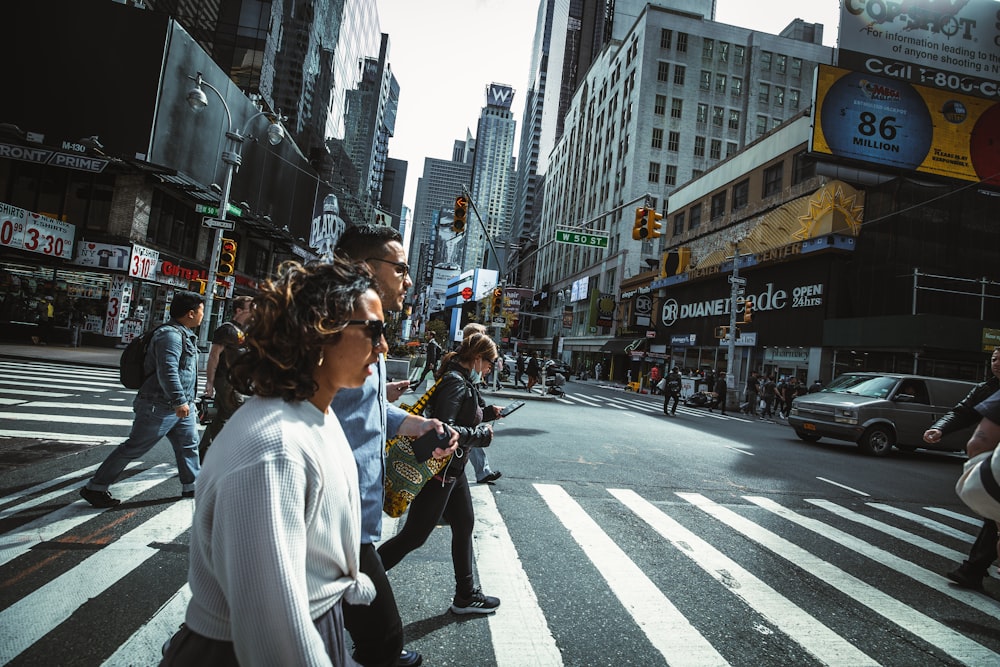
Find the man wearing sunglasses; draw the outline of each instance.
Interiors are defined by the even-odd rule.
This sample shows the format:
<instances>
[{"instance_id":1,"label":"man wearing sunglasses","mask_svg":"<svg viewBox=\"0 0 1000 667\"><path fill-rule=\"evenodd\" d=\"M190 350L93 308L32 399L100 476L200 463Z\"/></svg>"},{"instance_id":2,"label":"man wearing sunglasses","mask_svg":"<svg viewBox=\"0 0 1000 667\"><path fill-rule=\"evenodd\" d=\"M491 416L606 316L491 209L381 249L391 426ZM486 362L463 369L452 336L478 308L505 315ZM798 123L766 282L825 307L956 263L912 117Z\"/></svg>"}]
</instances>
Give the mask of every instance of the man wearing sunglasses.
<instances>
[{"instance_id":1,"label":"man wearing sunglasses","mask_svg":"<svg viewBox=\"0 0 1000 667\"><path fill-rule=\"evenodd\" d=\"M417 666L423 658L418 652L404 650L402 625L395 599L374 544L381 539L381 527L385 468L384 451L387 438L402 435L417 437L433 429L440 433L444 432L444 425L438 420L411 414L392 404L408 387L408 381L386 383L385 359L380 355L378 363L372 366L373 372L361 388L339 390L330 406L340 421L354 454L358 469L361 500L361 536L360 569L371 578L376 588L376 597L370 606L344 604L345 625L354 642L353 658L365 667ZM349 226L338 242L336 253L346 258L365 261L374 275L386 312L401 311L405 294L412 285L400 234L391 227L376 225ZM375 346L381 340L383 331L381 320L351 322L367 326ZM452 430L448 444L434 452L436 459L448 455L457 448L458 434Z\"/></svg>"}]
</instances>

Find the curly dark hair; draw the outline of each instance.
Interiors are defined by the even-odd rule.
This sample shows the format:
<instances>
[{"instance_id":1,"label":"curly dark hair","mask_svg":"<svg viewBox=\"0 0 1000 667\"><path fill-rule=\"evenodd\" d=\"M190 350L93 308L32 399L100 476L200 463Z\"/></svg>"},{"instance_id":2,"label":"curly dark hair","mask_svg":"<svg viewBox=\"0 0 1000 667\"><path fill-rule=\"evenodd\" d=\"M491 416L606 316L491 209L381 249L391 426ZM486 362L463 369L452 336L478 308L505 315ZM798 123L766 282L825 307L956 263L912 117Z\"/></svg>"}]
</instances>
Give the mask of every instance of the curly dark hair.
<instances>
[{"instance_id":1,"label":"curly dark hair","mask_svg":"<svg viewBox=\"0 0 1000 667\"><path fill-rule=\"evenodd\" d=\"M375 285L367 264L336 257L332 263L312 262L304 265L292 260L278 266L277 276L262 283L254 299L255 322L251 334L247 338L247 351L235 360L230 370L230 378L236 390L242 393L294 401L307 400L318 390L312 375L321 358L323 346L334 343L339 337L362 295Z\"/></svg>"}]
</instances>

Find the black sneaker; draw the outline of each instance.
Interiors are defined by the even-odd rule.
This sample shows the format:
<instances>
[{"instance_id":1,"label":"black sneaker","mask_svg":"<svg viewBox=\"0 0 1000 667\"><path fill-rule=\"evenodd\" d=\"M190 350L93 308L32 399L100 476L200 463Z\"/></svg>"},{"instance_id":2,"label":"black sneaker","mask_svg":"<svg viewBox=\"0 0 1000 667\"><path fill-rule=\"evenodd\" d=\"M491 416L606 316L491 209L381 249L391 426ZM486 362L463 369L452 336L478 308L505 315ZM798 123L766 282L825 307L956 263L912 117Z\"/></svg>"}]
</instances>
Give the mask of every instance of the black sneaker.
<instances>
[{"instance_id":1,"label":"black sneaker","mask_svg":"<svg viewBox=\"0 0 1000 667\"><path fill-rule=\"evenodd\" d=\"M396 667L419 667L422 663L422 658L421 654L415 651L410 651L403 649L399 658L396 663Z\"/></svg>"},{"instance_id":2,"label":"black sneaker","mask_svg":"<svg viewBox=\"0 0 1000 667\"><path fill-rule=\"evenodd\" d=\"M186 491L182 491L182 498L188 498L192 499L195 498L195 491L193 490L184 490Z\"/></svg>"},{"instance_id":3,"label":"black sneaker","mask_svg":"<svg viewBox=\"0 0 1000 667\"><path fill-rule=\"evenodd\" d=\"M98 491L83 487L79 492L82 498L86 500L92 506L98 508L107 508L114 507L120 504L120 500L112 497L108 491Z\"/></svg>"},{"instance_id":4,"label":"black sneaker","mask_svg":"<svg viewBox=\"0 0 1000 667\"><path fill-rule=\"evenodd\" d=\"M463 597L456 595L450 608L450 611L455 614L489 614L495 612L500 604L500 600L495 597L485 595L481 592L481 588L476 587L468 597Z\"/></svg>"}]
</instances>

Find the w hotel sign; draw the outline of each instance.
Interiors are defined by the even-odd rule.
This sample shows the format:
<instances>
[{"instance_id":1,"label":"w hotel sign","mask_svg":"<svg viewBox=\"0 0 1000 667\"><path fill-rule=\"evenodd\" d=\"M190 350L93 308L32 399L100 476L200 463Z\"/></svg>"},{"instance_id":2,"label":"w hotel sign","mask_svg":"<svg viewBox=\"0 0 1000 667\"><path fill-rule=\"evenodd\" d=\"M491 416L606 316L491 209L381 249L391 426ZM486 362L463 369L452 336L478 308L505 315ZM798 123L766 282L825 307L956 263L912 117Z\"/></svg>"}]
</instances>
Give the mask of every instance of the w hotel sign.
<instances>
[{"instance_id":1,"label":"w hotel sign","mask_svg":"<svg viewBox=\"0 0 1000 667\"><path fill-rule=\"evenodd\" d=\"M487 95L487 106L492 107L505 109L509 110L511 106L514 92L512 87L504 84L491 83L488 88Z\"/></svg>"}]
</instances>

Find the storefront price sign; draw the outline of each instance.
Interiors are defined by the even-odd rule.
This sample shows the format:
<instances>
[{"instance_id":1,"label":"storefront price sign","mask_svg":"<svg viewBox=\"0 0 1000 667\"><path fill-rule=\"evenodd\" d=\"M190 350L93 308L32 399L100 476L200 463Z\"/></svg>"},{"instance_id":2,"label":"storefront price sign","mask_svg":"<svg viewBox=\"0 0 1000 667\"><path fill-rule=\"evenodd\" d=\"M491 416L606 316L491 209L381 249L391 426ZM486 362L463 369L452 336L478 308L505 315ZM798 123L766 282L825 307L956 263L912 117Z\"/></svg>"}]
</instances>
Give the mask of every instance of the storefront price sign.
<instances>
[{"instance_id":1,"label":"storefront price sign","mask_svg":"<svg viewBox=\"0 0 1000 667\"><path fill-rule=\"evenodd\" d=\"M24 219L27 213L24 209L18 208L5 203L0 203L0 245L19 249L23 248L24 226Z\"/></svg>"},{"instance_id":2,"label":"storefront price sign","mask_svg":"<svg viewBox=\"0 0 1000 667\"><path fill-rule=\"evenodd\" d=\"M152 278L155 269L159 261L159 251L135 244L133 244L128 273L130 277L148 280Z\"/></svg>"},{"instance_id":3,"label":"storefront price sign","mask_svg":"<svg viewBox=\"0 0 1000 667\"><path fill-rule=\"evenodd\" d=\"M111 282L103 334L109 337L114 337L122 335L122 324L130 308L133 284L132 280L123 276L114 276Z\"/></svg>"},{"instance_id":4,"label":"storefront price sign","mask_svg":"<svg viewBox=\"0 0 1000 667\"><path fill-rule=\"evenodd\" d=\"M75 234L75 226L32 212L5 204L0 204L0 245L11 247L59 258L71 258Z\"/></svg>"}]
</instances>

